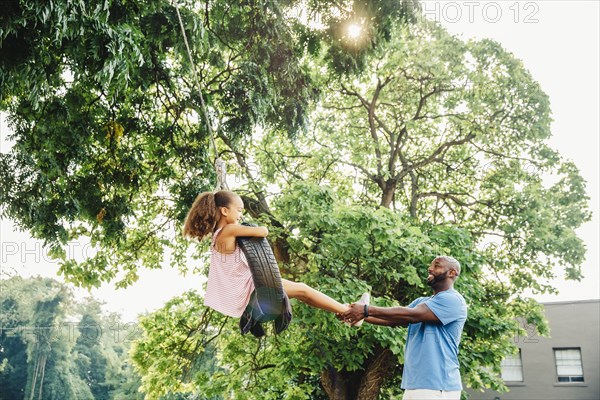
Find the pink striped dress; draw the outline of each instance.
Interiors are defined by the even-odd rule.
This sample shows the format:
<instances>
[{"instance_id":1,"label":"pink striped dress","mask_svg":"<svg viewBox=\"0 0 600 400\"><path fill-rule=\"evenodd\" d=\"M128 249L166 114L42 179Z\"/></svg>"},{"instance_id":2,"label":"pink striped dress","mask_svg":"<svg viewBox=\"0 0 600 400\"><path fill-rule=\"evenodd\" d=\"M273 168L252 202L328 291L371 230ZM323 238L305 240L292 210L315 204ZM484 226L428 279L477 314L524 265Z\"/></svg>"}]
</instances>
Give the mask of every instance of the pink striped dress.
<instances>
[{"instance_id":1,"label":"pink striped dress","mask_svg":"<svg viewBox=\"0 0 600 400\"><path fill-rule=\"evenodd\" d=\"M243 313L249 301L251 294L254 289L254 285L249 267L245 256L237 244L233 253L229 254L220 253L215 247L215 242L217 237L221 230L221 228L214 232L211 241L211 259L205 296L204 300L204 304L225 315L235 317L240 317Z\"/></svg>"}]
</instances>

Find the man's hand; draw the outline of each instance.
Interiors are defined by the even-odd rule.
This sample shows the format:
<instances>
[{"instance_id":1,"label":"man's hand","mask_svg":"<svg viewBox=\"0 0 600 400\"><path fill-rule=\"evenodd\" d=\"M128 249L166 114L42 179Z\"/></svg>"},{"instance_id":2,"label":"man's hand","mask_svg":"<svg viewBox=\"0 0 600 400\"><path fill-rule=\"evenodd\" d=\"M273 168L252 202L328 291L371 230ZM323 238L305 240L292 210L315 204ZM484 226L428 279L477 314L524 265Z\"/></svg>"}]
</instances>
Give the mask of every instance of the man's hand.
<instances>
[{"instance_id":1,"label":"man's hand","mask_svg":"<svg viewBox=\"0 0 600 400\"><path fill-rule=\"evenodd\" d=\"M364 317L364 304L359 304L354 303L350 305L350 310L342 313L337 314L338 319L348 323L353 324L363 319Z\"/></svg>"}]
</instances>

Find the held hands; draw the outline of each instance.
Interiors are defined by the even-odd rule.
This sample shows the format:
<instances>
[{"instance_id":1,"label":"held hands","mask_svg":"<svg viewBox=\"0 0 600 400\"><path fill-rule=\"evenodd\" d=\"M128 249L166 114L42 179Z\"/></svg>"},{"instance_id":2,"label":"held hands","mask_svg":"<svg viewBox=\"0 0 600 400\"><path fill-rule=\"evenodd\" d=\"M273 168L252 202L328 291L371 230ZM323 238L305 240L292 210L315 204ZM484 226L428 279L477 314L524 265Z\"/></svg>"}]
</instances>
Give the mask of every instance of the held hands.
<instances>
[{"instance_id":1,"label":"held hands","mask_svg":"<svg viewBox=\"0 0 600 400\"><path fill-rule=\"evenodd\" d=\"M359 304L353 303L349 305L350 309L342 313L337 313L336 316L340 321L345 322L350 324L354 324L363 319L364 317L364 304Z\"/></svg>"}]
</instances>

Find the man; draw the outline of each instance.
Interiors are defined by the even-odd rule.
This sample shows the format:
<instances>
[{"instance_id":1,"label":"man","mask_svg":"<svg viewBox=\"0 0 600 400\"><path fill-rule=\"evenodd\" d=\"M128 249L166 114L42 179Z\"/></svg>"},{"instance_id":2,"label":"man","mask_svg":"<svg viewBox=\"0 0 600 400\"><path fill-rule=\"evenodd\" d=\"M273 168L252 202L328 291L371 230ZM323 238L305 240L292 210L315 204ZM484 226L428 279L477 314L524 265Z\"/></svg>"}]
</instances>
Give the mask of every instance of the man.
<instances>
[{"instance_id":1,"label":"man","mask_svg":"<svg viewBox=\"0 0 600 400\"><path fill-rule=\"evenodd\" d=\"M403 400L421 400L444 399L459 400L462 388L458 358L458 348L464 324L467 317L467 308L464 298L453 288L454 282L460 274L461 269L458 261L451 257L441 256L434 259L428 269L427 283L433 290L433 296L418 298L406 307L377 307L359 303L351 305L350 311L339 314L339 318L350 323L355 323L362 319L373 324L391 326L408 326L408 330L404 358L404 367L401 387L405 389Z\"/></svg>"}]
</instances>

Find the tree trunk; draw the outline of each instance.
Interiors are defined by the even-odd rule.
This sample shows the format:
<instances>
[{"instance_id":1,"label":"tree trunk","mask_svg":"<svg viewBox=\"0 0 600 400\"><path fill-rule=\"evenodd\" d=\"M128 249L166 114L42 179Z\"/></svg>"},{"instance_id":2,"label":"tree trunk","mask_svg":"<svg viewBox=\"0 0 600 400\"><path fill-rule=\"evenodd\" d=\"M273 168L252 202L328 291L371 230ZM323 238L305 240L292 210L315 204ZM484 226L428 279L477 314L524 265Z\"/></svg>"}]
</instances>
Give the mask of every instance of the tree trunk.
<instances>
[{"instance_id":1,"label":"tree trunk","mask_svg":"<svg viewBox=\"0 0 600 400\"><path fill-rule=\"evenodd\" d=\"M29 391L29 400L33 400L35 393L36 386L39 367L40 365L40 360L41 356L39 355L39 351L37 351L37 356L35 359L33 370L33 374L31 384Z\"/></svg>"},{"instance_id":2,"label":"tree trunk","mask_svg":"<svg viewBox=\"0 0 600 400\"><path fill-rule=\"evenodd\" d=\"M355 372L343 372L338 371L333 368L329 368L321 373L321 383L327 395L330 400L374 400L378 398L382 386L386 379L391 375L394 362L394 357L392 352L388 349L377 348L373 357L367 362L367 366L365 371Z\"/></svg>"},{"instance_id":3,"label":"tree trunk","mask_svg":"<svg viewBox=\"0 0 600 400\"><path fill-rule=\"evenodd\" d=\"M346 385L346 381L341 373L337 371L331 367L321 373L321 382L325 391L328 396L329 400L349 400Z\"/></svg>"},{"instance_id":4,"label":"tree trunk","mask_svg":"<svg viewBox=\"0 0 600 400\"><path fill-rule=\"evenodd\" d=\"M394 360L393 353L388 349L383 349L378 352L368 366L361 380L356 400L373 400L378 398L381 387L385 380L392 373L393 358Z\"/></svg>"},{"instance_id":5,"label":"tree trunk","mask_svg":"<svg viewBox=\"0 0 600 400\"><path fill-rule=\"evenodd\" d=\"M414 172L412 171L410 172L411 182L411 194L410 211L410 215L413 219L417 217L418 195L419 186L418 185L418 180Z\"/></svg>"},{"instance_id":6,"label":"tree trunk","mask_svg":"<svg viewBox=\"0 0 600 400\"><path fill-rule=\"evenodd\" d=\"M394 198L395 192L397 185L397 180L392 178L386 181L384 187L382 191L382 196L380 205L386 208L390 208Z\"/></svg>"},{"instance_id":7,"label":"tree trunk","mask_svg":"<svg viewBox=\"0 0 600 400\"><path fill-rule=\"evenodd\" d=\"M38 400L42 400L43 394L42 390L43 388L44 379L45 373L45 368L47 360L47 354L44 354L41 368L41 374L39 388L39 395Z\"/></svg>"}]
</instances>

